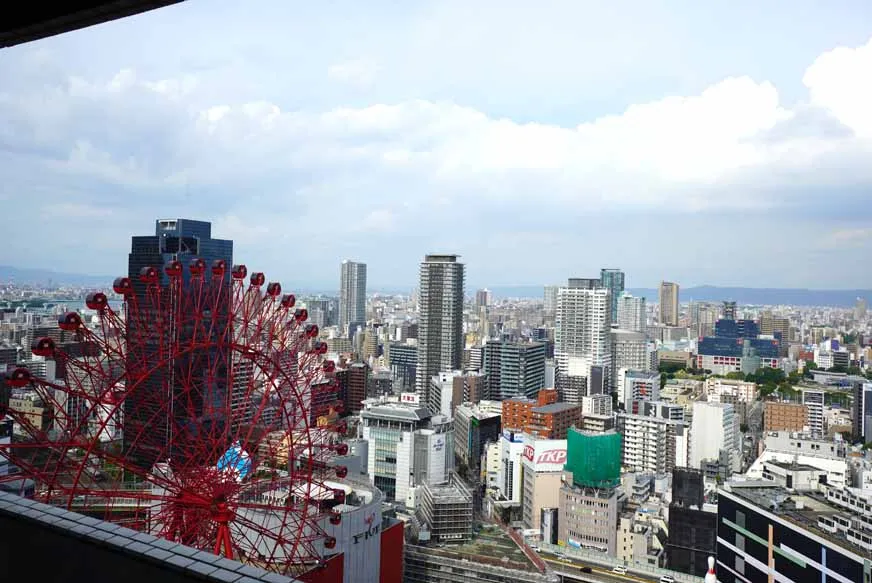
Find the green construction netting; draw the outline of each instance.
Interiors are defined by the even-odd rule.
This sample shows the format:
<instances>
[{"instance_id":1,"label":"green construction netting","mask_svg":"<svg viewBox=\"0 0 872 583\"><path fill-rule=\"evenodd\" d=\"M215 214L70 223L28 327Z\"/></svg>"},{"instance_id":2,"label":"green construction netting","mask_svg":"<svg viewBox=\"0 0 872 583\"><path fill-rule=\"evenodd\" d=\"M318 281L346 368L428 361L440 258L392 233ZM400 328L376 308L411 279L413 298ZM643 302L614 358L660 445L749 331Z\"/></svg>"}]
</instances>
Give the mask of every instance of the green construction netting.
<instances>
[{"instance_id":1,"label":"green construction netting","mask_svg":"<svg viewBox=\"0 0 872 583\"><path fill-rule=\"evenodd\" d=\"M584 487L607 488L617 486L620 482L621 458L621 450L622 444L621 435L615 432L607 433L583 433L573 428L568 431L567 458L565 470L572 472L574 485Z\"/></svg>"}]
</instances>

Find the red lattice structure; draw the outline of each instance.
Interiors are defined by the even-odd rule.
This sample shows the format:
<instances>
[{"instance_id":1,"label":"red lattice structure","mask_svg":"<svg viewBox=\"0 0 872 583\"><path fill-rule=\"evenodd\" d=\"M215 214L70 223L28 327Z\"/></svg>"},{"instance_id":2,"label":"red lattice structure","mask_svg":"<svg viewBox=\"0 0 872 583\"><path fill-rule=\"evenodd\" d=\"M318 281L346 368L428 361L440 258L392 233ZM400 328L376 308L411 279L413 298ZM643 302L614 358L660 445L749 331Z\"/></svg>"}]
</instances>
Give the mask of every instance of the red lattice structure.
<instances>
[{"instance_id":1,"label":"red lattice structure","mask_svg":"<svg viewBox=\"0 0 872 583\"><path fill-rule=\"evenodd\" d=\"M58 325L75 339L60 345L50 338L37 338L31 346L33 355L57 362L54 378L45 379L22 367L7 371L0 389L0 417L11 418L17 431L11 444L0 446L0 452L19 473L0 477L0 481L26 477L33 480L36 499L287 575L297 575L319 565L337 542L323 531L327 522L338 524L342 516L332 510L346 495L334 480L345 477L347 468L331 465L333 456L347 454L347 446L337 441L343 430L332 361L324 360L327 347L291 294L283 294L279 283L266 284L262 272L248 276L245 266L228 267L220 260L209 267L199 258L184 266L173 260L162 269L143 267L138 279L118 278L112 287L124 300L117 310L104 293L89 294L86 304L96 315L89 322L77 311L60 316ZM39 402L53 414L50 420L33 414L32 403Z\"/></svg>"}]
</instances>

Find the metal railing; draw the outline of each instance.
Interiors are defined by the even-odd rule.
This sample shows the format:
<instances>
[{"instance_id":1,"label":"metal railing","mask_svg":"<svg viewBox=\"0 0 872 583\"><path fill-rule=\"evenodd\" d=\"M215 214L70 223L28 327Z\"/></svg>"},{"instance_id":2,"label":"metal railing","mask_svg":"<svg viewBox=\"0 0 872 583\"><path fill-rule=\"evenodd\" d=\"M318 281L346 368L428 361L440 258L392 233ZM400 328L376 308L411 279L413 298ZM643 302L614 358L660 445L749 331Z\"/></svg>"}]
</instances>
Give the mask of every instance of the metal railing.
<instances>
[{"instance_id":1,"label":"metal railing","mask_svg":"<svg viewBox=\"0 0 872 583\"><path fill-rule=\"evenodd\" d=\"M624 562L603 553L569 546L561 546L545 543L541 543L537 546L543 551L553 554L560 554L572 559L576 559L581 562L606 568L610 570L616 566L622 566L626 568L628 573L639 575L658 581L662 575L671 575L676 582L698 583L702 580L702 576L694 576L641 563Z\"/></svg>"}]
</instances>

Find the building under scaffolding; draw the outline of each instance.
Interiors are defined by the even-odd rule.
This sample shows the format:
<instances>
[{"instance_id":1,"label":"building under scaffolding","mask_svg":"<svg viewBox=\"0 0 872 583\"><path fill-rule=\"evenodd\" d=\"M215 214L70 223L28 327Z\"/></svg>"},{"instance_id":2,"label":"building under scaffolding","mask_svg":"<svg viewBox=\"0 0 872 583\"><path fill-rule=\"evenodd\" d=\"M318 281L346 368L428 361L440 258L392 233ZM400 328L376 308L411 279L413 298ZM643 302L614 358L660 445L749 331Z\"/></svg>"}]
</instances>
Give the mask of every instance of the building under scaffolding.
<instances>
[{"instance_id":1,"label":"building under scaffolding","mask_svg":"<svg viewBox=\"0 0 872 583\"><path fill-rule=\"evenodd\" d=\"M418 512L420 521L428 526L431 541L445 543L465 543L471 541L473 526L473 499L472 492L456 474L452 474L450 483L443 485L432 485L426 484L421 487L419 508Z\"/></svg>"}]
</instances>

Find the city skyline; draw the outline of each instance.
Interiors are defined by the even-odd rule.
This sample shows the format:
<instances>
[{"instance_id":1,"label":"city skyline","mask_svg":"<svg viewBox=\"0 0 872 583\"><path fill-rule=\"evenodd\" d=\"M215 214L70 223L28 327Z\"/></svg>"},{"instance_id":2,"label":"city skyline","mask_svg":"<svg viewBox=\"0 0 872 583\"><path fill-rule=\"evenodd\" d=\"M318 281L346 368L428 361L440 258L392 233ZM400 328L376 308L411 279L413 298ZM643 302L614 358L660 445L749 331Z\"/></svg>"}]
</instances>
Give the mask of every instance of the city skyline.
<instances>
[{"instance_id":1,"label":"city skyline","mask_svg":"<svg viewBox=\"0 0 872 583\"><path fill-rule=\"evenodd\" d=\"M453 2L425 2L398 10L379 3L365 7L342 1L346 22L335 23L331 11L261 0L254 8L227 2L190 2L0 52L0 74L5 79L0 136L0 203L29 202L9 223L0 263L108 275L123 272L121 240L143 228L143 217L196 216L239 245L240 259L292 284L322 287L335 281L335 261L350 255L368 263L372 288L412 283L420 255L437 252L462 254L474 282L487 285L550 283L618 264L628 275L628 287L651 286L664 277L687 286L706 284L770 287L818 287L819 272L846 288L872 288L872 273L856 269L872 249L872 209L865 202L872 178L867 160L872 129L868 108L872 62L868 2L845 2L835 7L802 2L788 20L779 9L748 1L708 7L672 0L670 17L651 8L552 3L531 11L505 1L484 20ZM341 208L345 228L327 235L322 223Z\"/></svg>"}]
</instances>

